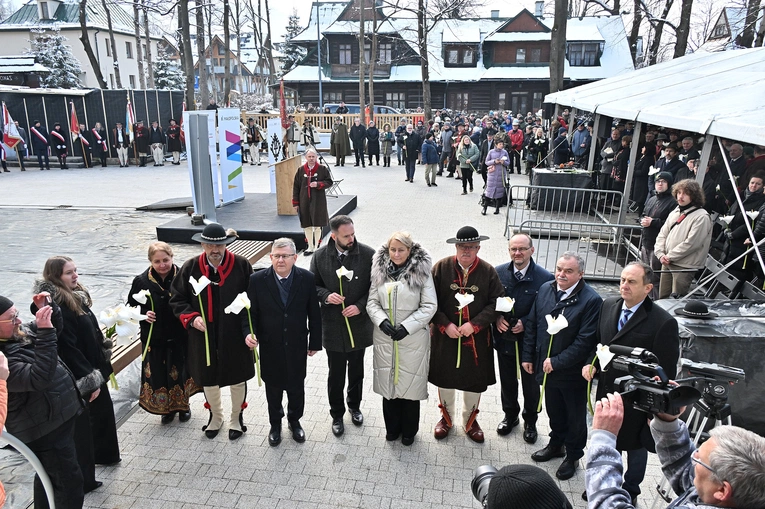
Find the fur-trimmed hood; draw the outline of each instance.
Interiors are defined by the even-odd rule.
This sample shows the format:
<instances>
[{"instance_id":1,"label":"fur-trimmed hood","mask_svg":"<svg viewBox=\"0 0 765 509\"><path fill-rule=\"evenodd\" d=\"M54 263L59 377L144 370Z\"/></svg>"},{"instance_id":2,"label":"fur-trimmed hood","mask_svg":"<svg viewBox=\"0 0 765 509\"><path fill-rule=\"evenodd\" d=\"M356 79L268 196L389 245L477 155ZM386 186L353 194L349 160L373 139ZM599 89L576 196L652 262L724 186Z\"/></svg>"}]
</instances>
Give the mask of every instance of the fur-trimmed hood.
<instances>
[{"instance_id":1,"label":"fur-trimmed hood","mask_svg":"<svg viewBox=\"0 0 765 509\"><path fill-rule=\"evenodd\" d=\"M425 285L431 272L432 266L432 260L428 252L417 243L414 243L411 249L409 261L407 266L400 279L404 283L411 288L421 287ZM374 255L372 261L371 280L374 285L381 286L388 280L387 272L387 268L390 261L387 244L383 244Z\"/></svg>"},{"instance_id":2,"label":"fur-trimmed hood","mask_svg":"<svg viewBox=\"0 0 765 509\"><path fill-rule=\"evenodd\" d=\"M41 278L37 278L34 282L32 290L33 294L37 294L44 291L50 293L51 297L55 299L59 292L58 287L51 282Z\"/></svg>"}]
</instances>

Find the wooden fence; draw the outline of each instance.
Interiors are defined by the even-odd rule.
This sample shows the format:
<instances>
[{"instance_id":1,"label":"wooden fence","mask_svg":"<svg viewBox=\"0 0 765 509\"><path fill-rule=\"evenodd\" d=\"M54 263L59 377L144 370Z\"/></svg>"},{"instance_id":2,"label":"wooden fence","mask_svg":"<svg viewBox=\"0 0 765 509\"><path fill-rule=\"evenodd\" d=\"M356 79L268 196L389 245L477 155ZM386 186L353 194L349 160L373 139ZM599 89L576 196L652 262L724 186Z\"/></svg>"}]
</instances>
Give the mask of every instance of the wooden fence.
<instances>
[{"instance_id":1,"label":"wooden fence","mask_svg":"<svg viewBox=\"0 0 765 509\"><path fill-rule=\"evenodd\" d=\"M346 125L350 127L359 116L358 114L346 114L342 115L332 114L308 114L300 112L295 114L295 119L298 124L302 126L305 119L309 119L319 132L330 132L337 116L342 116ZM416 125L417 121L425 119L423 113L416 113L414 114L377 114L373 117L377 128L381 130L386 123L390 124L391 130L395 130L399 124L401 119L404 118ZM242 122L246 125L249 118L253 118L258 126L265 131L268 119L278 117L278 114L263 114L255 112L249 112L242 110Z\"/></svg>"}]
</instances>

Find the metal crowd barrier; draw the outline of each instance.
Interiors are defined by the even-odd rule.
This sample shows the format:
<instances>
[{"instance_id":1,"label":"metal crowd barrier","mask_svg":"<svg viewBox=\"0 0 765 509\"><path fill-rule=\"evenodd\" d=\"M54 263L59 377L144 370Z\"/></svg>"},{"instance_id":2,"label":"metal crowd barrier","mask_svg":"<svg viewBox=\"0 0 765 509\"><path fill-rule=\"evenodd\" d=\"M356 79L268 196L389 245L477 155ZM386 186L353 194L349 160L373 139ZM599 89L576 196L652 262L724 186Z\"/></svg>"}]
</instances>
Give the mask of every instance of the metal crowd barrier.
<instances>
[{"instance_id":1,"label":"metal crowd barrier","mask_svg":"<svg viewBox=\"0 0 765 509\"><path fill-rule=\"evenodd\" d=\"M509 188L509 196L505 227L505 234L508 239L525 221L549 221L553 230L572 222L603 224L614 224L618 222L619 209L618 205L624 197L620 191L606 191L595 189L539 186L535 185L514 185Z\"/></svg>"},{"instance_id":2,"label":"metal crowd barrier","mask_svg":"<svg viewBox=\"0 0 765 509\"><path fill-rule=\"evenodd\" d=\"M52 483L42 464L32 450L27 447L23 442L5 430L0 436L0 444L7 443L13 447L29 461L39 477L46 493L48 504L50 509L55 509L54 492Z\"/></svg>"},{"instance_id":3,"label":"metal crowd barrier","mask_svg":"<svg viewBox=\"0 0 765 509\"><path fill-rule=\"evenodd\" d=\"M536 261L552 270L559 256L566 251L577 252L585 260L585 277L591 280L618 281L622 270L627 263L639 260L641 225L609 224L590 222L527 219L520 224L517 231L529 234L534 238L535 254Z\"/></svg>"}]
</instances>

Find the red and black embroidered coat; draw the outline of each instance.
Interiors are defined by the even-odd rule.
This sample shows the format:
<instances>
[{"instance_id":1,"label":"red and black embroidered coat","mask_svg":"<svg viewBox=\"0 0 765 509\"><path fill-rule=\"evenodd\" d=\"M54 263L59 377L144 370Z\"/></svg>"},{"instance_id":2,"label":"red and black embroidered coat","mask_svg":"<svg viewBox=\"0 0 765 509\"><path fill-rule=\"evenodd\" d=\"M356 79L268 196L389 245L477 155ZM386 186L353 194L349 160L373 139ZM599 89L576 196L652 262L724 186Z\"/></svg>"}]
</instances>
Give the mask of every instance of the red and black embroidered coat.
<instances>
[{"instance_id":1,"label":"red and black embroidered coat","mask_svg":"<svg viewBox=\"0 0 765 509\"><path fill-rule=\"evenodd\" d=\"M208 265L204 252L199 256L186 261L173 281L171 293L170 304L174 312L188 332L188 349L187 366L197 386L225 386L237 384L248 380L255 375L254 360L251 350L245 344L241 326L241 316L234 314L227 314L223 311L239 293L246 292L252 267L248 260L226 250L223 261L216 272ZM201 293L209 340L211 363L207 367L205 345L205 333L190 326L197 316L201 316L199 302L189 281L192 275L197 281L203 274L212 281Z\"/></svg>"},{"instance_id":2,"label":"red and black embroidered coat","mask_svg":"<svg viewBox=\"0 0 765 509\"><path fill-rule=\"evenodd\" d=\"M431 349L429 382L439 387L474 392L484 392L488 386L496 383L490 326L496 319L496 299L504 295L504 290L494 266L478 258L470 268L466 279L453 255L438 261L433 268L433 277L438 298L438 309L431 322ZM450 338L445 331L450 322L459 326L458 302L455 296L458 293L474 294L474 301L462 309L462 323L470 322L475 330L473 335L459 340ZM458 343L462 347L460 367L456 367Z\"/></svg>"}]
</instances>

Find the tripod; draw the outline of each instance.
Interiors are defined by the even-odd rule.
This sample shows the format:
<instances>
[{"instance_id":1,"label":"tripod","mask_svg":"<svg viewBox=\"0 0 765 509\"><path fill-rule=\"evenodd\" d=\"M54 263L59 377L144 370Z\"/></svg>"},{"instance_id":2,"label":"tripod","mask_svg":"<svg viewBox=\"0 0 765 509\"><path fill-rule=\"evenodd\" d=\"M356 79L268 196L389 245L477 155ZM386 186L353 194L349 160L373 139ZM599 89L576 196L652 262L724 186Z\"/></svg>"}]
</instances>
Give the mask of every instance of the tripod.
<instances>
[{"instance_id":1,"label":"tripod","mask_svg":"<svg viewBox=\"0 0 765 509\"><path fill-rule=\"evenodd\" d=\"M316 147L315 140L312 129L310 128L307 130L304 129L303 135L306 141L308 141L311 148L316 151L319 163L325 166L329 172L334 184L325 192L327 197L337 198L339 193L343 193L339 185L343 180L335 180L331 167L323 157Z\"/></svg>"},{"instance_id":2,"label":"tripod","mask_svg":"<svg viewBox=\"0 0 765 509\"><path fill-rule=\"evenodd\" d=\"M731 425L731 408L728 402L728 384L724 382L719 382L712 379L700 379L699 381L705 385L701 398L694 404L687 420L687 425L695 447L697 448L702 438L707 439L709 434L704 430L710 419L714 419L713 427L724 425ZM665 477L656 488L660 498L670 503L673 499L668 481ZM651 508L656 509L659 498L656 498Z\"/></svg>"}]
</instances>

